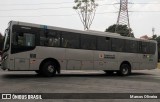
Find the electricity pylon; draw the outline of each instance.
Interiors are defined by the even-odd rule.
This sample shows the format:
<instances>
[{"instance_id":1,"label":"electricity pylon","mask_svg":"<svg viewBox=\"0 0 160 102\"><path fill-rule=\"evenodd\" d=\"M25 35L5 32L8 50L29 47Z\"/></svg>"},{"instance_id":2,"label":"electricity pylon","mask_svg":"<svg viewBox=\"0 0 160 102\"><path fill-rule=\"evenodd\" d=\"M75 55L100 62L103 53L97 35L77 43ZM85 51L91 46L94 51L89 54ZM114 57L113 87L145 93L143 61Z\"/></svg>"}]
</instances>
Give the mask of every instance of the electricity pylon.
<instances>
[{"instance_id":1,"label":"electricity pylon","mask_svg":"<svg viewBox=\"0 0 160 102\"><path fill-rule=\"evenodd\" d=\"M129 18L128 9L128 0L120 0L120 5L118 17L116 26L115 31L116 32L117 32L118 26L121 25L127 25L129 29L129 33L128 36L131 36L130 32L131 33L130 29L131 31L130 26Z\"/></svg>"}]
</instances>

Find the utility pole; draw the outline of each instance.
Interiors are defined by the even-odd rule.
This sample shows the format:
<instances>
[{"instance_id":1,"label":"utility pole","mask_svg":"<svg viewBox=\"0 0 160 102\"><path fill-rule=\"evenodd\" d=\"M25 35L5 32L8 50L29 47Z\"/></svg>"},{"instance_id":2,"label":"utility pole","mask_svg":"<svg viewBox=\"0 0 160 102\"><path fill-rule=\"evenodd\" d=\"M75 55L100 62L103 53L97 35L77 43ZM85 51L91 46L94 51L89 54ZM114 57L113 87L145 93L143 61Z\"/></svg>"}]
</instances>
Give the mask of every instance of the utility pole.
<instances>
[{"instance_id":1,"label":"utility pole","mask_svg":"<svg viewBox=\"0 0 160 102\"><path fill-rule=\"evenodd\" d=\"M130 32L131 33L130 29L131 31L130 26L129 18L128 9L128 0L120 0L120 5L118 17L116 25L115 32L117 32L118 26L121 25L127 25L129 29L129 33L128 36L131 37L131 36Z\"/></svg>"},{"instance_id":2,"label":"utility pole","mask_svg":"<svg viewBox=\"0 0 160 102\"><path fill-rule=\"evenodd\" d=\"M152 30L152 34L155 35L155 28L153 26Z\"/></svg>"}]
</instances>

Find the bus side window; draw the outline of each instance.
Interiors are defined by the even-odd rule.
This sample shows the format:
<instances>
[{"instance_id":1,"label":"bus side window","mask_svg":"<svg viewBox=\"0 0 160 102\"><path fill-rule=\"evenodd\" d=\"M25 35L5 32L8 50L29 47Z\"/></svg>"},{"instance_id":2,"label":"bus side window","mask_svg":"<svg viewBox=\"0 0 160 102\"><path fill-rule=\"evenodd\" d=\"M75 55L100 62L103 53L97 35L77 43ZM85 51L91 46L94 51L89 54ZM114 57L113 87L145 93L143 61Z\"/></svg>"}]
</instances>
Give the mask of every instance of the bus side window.
<instances>
[{"instance_id":1,"label":"bus side window","mask_svg":"<svg viewBox=\"0 0 160 102\"><path fill-rule=\"evenodd\" d=\"M156 44L154 43L149 43L149 53L151 54L155 54L156 48Z\"/></svg>"},{"instance_id":2,"label":"bus side window","mask_svg":"<svg viewBox=\"0 0 160 102\"><path fill-rule=\"evenodd\" d=\"M81 48L83 49L92 50L96 50L96 36L86 35L81 35Z\"/></svg>"},{"instance_id":3,"label":"bus side window","mask_svg":"<svg viewBox=\"0 0 160 102\"><path fill-rule=\"evenodd\" d=\"M137 52L142 53L142 42L139 41L139 51Z\"/></svg>"},{"instance_id":4,"label":"bus side window","mask_svg":"<svg viewBox=\"0 0 160 102\"><path fill-rule=\"evenodd\" d=\"M62 40L62 47L66 47L65 48L69 47L68 40ZM64 39L63 37L62 39Z\"/></svg>"},{"instance_id":5,"label":"bus side window","mask_svg":"<svg viewBox=\"0 0 160 102\"><path fill-rule=\"evenodd\" d=\"M67 48L73 48L78 49L79 47L79 34L68 32L63 32L62 37L62 47Z\"/></svg>"},{"instance_id":6,"label":"bus side window","mask_svg":"<svg viewBox=\"0 0 160 102\"><path fill-rule=\"evenodd\" d=\"M59 32L55 30L49 30L51 29L47 30L46 30L44 35L42 35L40 39L44 42L41 44L44 44L44 46L55 47L60 47L60 32Z\"/></svg>"},{"instance_id":7,"label":"bus side window","mask_svg":"<svg viewBox=\"0 0 160 102\"><path fill-rule=\"evenodd\" d=\"M125 48L124 44L125 40L124 39L112 38L112 48L111 46L112 50L112 51L119 52L125 52Z\"/></svg>"},{"instance_id":8,"label":"bus side window","mask_svg":"<svg viewBox=\"0 0 160 102\"><path fill-rule=\"evenodd\" d=\"M18 46L24 46L24 34L23 33L19 33L17 36L17 42Z\"/></svg>"},{"instance_id":9,"label":"bus side window","mask_svg":"<svg viewBox=\"0 0 160 102\"><path fill-rule=\"evenodd\" d=\"M111 49L110 43L111 45L110 38L108 37L97 37L97 50L106 51L110 51Z\"/></svg>"},{"instance_id":10,"label":"bus side window","mask_svg":"<svg viewBox=\"0 0 160 102\"><path fill-rule=\"evenodd\" d=\"M133 53L138 53L138 42L133 40L126 40L125 43L126 52Z\"/></svg>"},{"instance_id":11,"label":"bus side window","mask_svg":"<svg viewBox=\"0 0 160 102\"><path fill-rule=\"evenodd\" d=\"M19 47L20 46L27 46L30 47L28 46L32 47L35 46L35 35L33 34L23 33L19 33L16 37L16 41ZM16 43L15 42L15 44L16 44Z\"/></svg>"},{"instance_id":12,"label":"bus side window","mask_svg":"<svg viewBox=\"0 0 160 102\"><path fill-rule=\"evenodd\" d=\"M145 54L149 54L149 49L148 42L142 42L142 53Z\"/></svg>"},{"instance_id":13,"label":"bus side window","mask_svg":"<svg viewBox=\"0 0 160 102\"><path fill-rule=\"evenodd\" d=\"M34 47L35 45L35 35L33 34L24 33L25 45L26 46Z\"/></svg>"}]
</instances>

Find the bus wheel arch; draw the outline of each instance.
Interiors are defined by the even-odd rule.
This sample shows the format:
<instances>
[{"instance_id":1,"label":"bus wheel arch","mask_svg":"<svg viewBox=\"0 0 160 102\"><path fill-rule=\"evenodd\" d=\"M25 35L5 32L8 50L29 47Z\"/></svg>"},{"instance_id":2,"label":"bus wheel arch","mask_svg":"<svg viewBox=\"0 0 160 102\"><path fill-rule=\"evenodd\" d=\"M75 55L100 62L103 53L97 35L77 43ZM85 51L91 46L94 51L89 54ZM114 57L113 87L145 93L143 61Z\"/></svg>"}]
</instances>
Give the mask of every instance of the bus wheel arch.
<instances>
[{"instance_id":1,"label":"bus wheel arch","mask_svg":"<svg viewBox=\"0 0 160 102\"><path fill-rule=\"evenodd\" d=\"M131 64L127 61L123 61L120 65L118 73L120 74L118 75L125 76L132 74L131 73L132 68Z\"/></svg>"},{"instance_id":2,"label":"bus wheel arch","mask_svg":"<svg viewBox=\"0 0 160 102\"><path fill-rule=\"evenodd\" d=\"M42 71L43 65L48 62L52 62L56 67L55 68L57 73L60 73L60 65L58 61L59 60L57 60L53 58L48 58L44 59L41 63L39 67L39 70Z\"/></svg>"}]
</instances>

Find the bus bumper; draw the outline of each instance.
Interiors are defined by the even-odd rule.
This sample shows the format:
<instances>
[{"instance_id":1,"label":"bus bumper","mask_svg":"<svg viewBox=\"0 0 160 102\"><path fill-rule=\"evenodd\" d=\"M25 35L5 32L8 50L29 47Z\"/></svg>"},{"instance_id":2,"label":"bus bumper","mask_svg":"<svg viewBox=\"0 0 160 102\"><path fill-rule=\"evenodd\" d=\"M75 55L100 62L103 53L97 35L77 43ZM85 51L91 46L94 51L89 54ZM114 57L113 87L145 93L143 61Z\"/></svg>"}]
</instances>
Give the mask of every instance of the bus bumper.
<instances>
[{"instance_id":1,"label":"bus bumper","mask_svg":"<svg viewBox=\"0 0 160 102\"><path fill-rule=\"evenodd\" d=\"M10 69L9 68L9 64L7 62L9 61L6 60L4 61L2 61L1 65L1 69L4 70Z\"/></svg>"}]
</instances>

